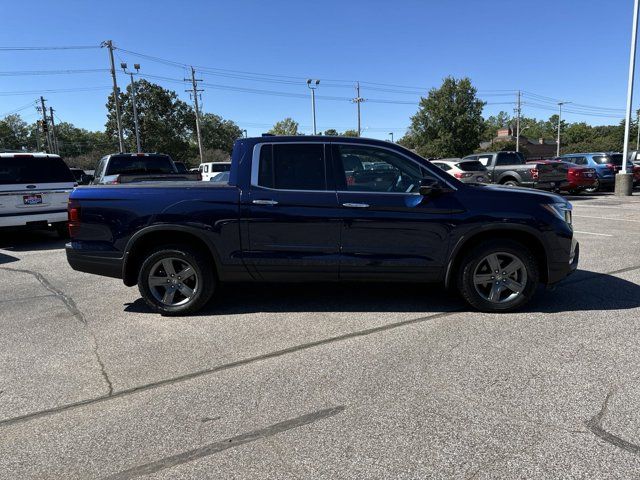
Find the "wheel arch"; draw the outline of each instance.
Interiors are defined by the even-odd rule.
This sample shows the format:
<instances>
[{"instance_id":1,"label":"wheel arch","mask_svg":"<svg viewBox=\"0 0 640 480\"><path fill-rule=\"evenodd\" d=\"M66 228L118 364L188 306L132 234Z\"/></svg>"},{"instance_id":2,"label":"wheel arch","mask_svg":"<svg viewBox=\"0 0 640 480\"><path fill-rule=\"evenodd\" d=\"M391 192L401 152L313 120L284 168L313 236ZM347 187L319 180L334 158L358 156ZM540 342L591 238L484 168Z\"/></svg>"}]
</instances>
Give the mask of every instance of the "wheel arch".
<instances>
[{"instance_id":1,"label":"wheel arch","mask_svg":"<svg viewBox=\"0 0 640 480\"><path fill-rule=\"evenodd\" d=\"M201 250L211 261L215 267L214 272L218 277L220 265L219 255L215 246L209 240L203 232L190 227L178 225L160 225L148 227L136 233L129 241L126 248L124 258L122 276L125 285L132 286L136 284L139 270L143 258L140 254L156 246L174 244L186 244Z\"/></svg>"},{"instance_id":2,"label":"wheel arch","mask_svg":"<svg viewBox=\"0 0 640 480\"><path fill-rule=\"evenodd\" d=\"M445 278L445 286L450 287L464 257L469 250L482 243L489 240L510 240L518 242L531 250L537 261L540 278L540 282L544 284L548 282L548 257L547 250L543 241L535 231L522 226L497 226L493 228L476 231L460 239L454 248L447 266Z\"/></svg>"}]
</instances>

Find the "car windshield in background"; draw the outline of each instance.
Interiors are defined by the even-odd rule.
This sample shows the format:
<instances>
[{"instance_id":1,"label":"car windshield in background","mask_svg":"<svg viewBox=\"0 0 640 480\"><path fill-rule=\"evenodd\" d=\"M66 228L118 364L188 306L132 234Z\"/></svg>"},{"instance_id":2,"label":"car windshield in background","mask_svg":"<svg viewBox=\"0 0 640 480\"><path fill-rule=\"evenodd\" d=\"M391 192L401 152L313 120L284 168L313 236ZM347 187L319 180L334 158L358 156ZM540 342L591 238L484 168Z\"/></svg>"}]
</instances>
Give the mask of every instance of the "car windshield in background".
<instances>
[{"instance_id":1,"label":"car windshield in background","mask_svg":"<svg viewBox=\"0 0 640 480\"><path fill-rule=\"evenodd\" d=\"M479 161L475 160L476 161L467 161L456 164L456 167L463 171L485 171L486 167Z\"/></svg>"},{"instance_id":2,"label":"car windshield in background","mask_svg":"<svg viewBox=\"0 0 640 480\"><path fill-rule=\"evenodd\" d=\"M618 166L622 165L622 161L623 155L621 154L612 154L610 155L599 155L593 156L593 161L598 164L613 164Z\"/></svg>"},{"instance_id":3,"label":"car windshield in background","mask_svg":"<svg viewBox=\"0 0 640 480\"><path fill-rule=\"evenodd\" d=\"M18 157L0 158L0 184L10 185L15 184L68 183L75 183L75 179L73 175L61 158L51 158L23 157Z\"/></svg>"},{"instance_id":4,"label":"car windshield in background","mask_svg":"<svg viewBox=\"0 0 640 480\"><path fill-rule=\"evenodd\" d=\"M150 155L148 156L112 156L109 162L106 175L129 174L168 174L177 173L171 160L168 156L160 155Z\"/></svg>"}]
</instances>

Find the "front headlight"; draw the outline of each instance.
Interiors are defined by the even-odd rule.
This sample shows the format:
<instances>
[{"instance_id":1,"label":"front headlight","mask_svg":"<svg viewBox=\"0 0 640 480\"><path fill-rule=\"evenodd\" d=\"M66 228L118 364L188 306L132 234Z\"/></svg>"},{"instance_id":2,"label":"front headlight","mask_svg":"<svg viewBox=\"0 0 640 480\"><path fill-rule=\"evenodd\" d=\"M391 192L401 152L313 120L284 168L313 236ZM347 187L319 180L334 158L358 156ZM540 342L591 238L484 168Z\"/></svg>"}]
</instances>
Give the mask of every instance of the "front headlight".
<instances>
[{"instance_id":1,"label":"front headlight","mask_svg":"<svg viewBox=\"0 0 640 480\"><path fill-rule=\"evenodd\" d=\"M572 207L571 203L567 202L558 202L549 204L544 204L541 206L551 213L565 222L570 225L572 224Z\"/></svg>"}]
</instances>

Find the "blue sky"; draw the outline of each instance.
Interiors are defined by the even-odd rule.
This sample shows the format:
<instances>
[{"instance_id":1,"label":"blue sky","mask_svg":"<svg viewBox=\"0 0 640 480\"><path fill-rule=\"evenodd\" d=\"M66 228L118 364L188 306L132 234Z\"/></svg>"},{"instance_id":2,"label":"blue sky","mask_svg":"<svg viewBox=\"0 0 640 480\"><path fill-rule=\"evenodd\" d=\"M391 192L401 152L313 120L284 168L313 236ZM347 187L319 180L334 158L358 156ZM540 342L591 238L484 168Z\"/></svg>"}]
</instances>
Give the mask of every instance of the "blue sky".
<instances>
[{"instance_id":1,"label":"blue sky","mask_svg":"<svg viewBox=\"0 0 640 480\"><path fill-rule=\"evenodd\" d=\"M513 113L516 89L525 90L523 115L547 119L555 110L554 99L571 101L564 119L595 124L615 123L624 116L625 97L633 0L501 0L291 1L280 0L260 1L145 1L35 0L5 3L0 34L0 47L97 45L108 38L119 48L189 65L208 67L197 75L204 80L203 109L235 121L251 135L261 133L287 115L299 122L304 133L312 130L309 93L304 78L320 78L317 105L318 130L356 128L356 108L347 99L355 96L354 81L362 81L362 123L366 137L388 138L388 132L401 137L415 111L420 93L440 84L443 76L469 76L486 103L485 116L503 110ZM111 82L106 48L82 50L0 51L0 116L18 109L27 121L36 120L37 111L30 105L42 91L59 118L85 128L103 129L106 111L104 106ZM119 50L115 61L140 62L142 74L165 77L174 81L149 78L189 99L180 80L188 74L184 67L156 61ZM16 75L12 72L106 69L98 72L49 75ZM285 95L251 93L246 90L280 92ZM119 76L122 87L127 77ZM33 92L18 95L6 92Z\"/></svg>"}]
</instances>

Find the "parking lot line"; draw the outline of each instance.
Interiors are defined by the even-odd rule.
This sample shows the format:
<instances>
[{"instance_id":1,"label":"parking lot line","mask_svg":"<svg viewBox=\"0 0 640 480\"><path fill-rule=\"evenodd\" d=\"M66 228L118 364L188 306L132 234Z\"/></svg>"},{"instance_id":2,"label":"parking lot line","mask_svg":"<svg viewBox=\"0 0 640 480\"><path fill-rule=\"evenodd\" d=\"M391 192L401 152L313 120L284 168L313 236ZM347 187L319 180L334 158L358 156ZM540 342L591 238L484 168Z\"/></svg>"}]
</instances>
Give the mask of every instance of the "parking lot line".
<instances>
[{"instance_id":1,"label":"parking lot line","mask_svg":"<svg viewBox=\"0 0 640 480\"><path fill-rule=\"evenodd\" d=\"M578 231L574 230L574 233L581 234L591 235L608 237L612 237L614 236L610 234L594 233L595 232Z\"/></svg>"},{"instance_id":2,"label":"parking lot line","mask_svg":"<svg viewBox=\"0 0 640 480\"><path fill-rule=\"evenodd\" d=\"M623 221L627 222L640 223L640 220L636 220L620 218L608 217L595 216L583 215L571 215L575 218L584 218L597 219L608 220Z\"/></svg>"}]
</instances>

